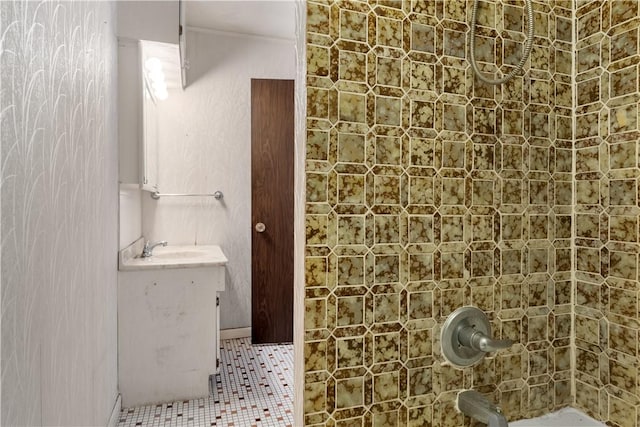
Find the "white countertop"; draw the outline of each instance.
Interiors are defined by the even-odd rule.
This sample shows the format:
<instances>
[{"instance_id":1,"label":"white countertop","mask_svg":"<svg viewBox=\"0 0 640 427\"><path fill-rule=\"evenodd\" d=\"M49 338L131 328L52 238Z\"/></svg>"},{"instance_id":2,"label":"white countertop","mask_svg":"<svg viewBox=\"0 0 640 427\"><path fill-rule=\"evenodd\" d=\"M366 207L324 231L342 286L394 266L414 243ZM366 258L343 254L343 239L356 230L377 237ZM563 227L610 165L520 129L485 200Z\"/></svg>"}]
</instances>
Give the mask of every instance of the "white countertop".
<instances>
[{"instance_id":1,"label":"white countertop","mask_svg":"<svg viewBox=\"0 0 640 427\"><path fill-rule=\"evenodd\" d=\"M119 269L123 271L156 269L224 266L228 261L226 257L219 246L215 245L169 245L165 247L159 246L153 249L153 256L144 258L139 256L140 252L129 248L124 249L120 252Z\"/></svg>"}]
</instances>

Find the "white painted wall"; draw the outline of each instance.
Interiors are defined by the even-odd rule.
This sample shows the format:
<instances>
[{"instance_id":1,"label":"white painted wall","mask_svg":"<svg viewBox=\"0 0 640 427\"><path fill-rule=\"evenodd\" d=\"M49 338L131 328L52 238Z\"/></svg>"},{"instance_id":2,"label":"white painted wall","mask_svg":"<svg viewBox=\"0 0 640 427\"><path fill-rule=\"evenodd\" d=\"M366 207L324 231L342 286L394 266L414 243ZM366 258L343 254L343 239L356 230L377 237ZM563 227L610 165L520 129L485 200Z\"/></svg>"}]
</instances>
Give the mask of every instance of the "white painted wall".
<instances>
[{"instance_id":1,"label":"white painted wall","mask_svg":"<svg viewBox=\"0 0 640 427\"><path fill-rule=\"evenodd\" d=\"M141 237L142 233L141 211L142 195L142 191L139 187L139 184L120 184L119 195L119 214L120 218L119 225L119 250L126 248Z\"/></svg>"},{"instance_id":2,"label":"white painted wall","mask_svg":"<svg viewBox=\"0 0 640 427\"><path fill-rule=\"evenodd\" d=\"M224 199L221 203L212 198L162 198L158 202L143 194L143 235L152 240L166 240L171 244L216 244L221 246L228 259L226 291L221 294L221 329L251 326L251 196L250 163L251 155L250 119L250 78L295 79L295 41L269 40L223 33L211 33L187 31L187 56L190 62L188 77L189 84L185 91L171 91L167 101L159 102L160 165L159 190L166 193L223 191Z\"/></svg>"},{"instance_id":3,"label":"white painted wall","mask_svg":"<svg viewBox=\"0 0 640 427\"><path fill-rule=\"evenodd\" d=\"M118 204L117 169L116 63L115 10L112 2L1 1L2 48L0 52L2 154L1 187L2 234L1 335L1 425L107 425L117 396L116 309L117 263L117 208Z\"/></svg>"},{"instance_id":4,"label":"white painted wall","mask_svg":"<svg viewBox=\"0 0 640 427\"><path fill-rule=\"evenodd\" d=\"M140 184L140 139L142 135L141 127L142 113L142 85L139 44L138 40L119 38L118 43L118 131L119 157L119 179L122 184Z\"/></svg>"},{"instance_id":5,"label":"white painted wall","mask_svg":"<svg viewBox=\"0 0 640 427\"><path fill-rule=\"evenodd\" d=\"M142 108L141 94L142 94L139 41L125 38L118 38L118 140L120 196L119 201L119 250L123 249L142 236L140 175L140 148ZM122 8L122 3L118 3L118 7Z\"/></svg>"},{"instance_id":6,"label":"white painted wall","mask_svg":"<svg viewBox=\"0 0 640 427\"><path fill-rule=\"evenodd\" d=\"M117 36L124 38L142 40L146 40L177 44L179 36L179 0L154 0L134 1L128 0L126 1L117 1L117 13L118 23Z\"/></svg>"}]
</instances>

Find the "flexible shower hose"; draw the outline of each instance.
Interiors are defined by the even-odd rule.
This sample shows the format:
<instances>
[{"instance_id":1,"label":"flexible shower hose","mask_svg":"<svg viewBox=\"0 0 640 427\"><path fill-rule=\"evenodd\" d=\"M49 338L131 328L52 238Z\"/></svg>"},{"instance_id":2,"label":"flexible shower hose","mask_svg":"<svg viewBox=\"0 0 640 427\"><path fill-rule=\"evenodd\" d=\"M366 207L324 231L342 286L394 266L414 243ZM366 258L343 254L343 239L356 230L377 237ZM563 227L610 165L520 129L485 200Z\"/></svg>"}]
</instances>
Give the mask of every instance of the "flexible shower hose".
<instances>
[{"instance_id":1,"label":"flexible shower hose","mask_svg":"<svg viewBox=\"0 0 640 427\"><path fill-rule=\"evenodd\" d=\"M517 74L521 72L532 50L534 31L534 19L532 5L532 0L524 0L526 9L528 29L527 39L524 46L523 55L519 63L506 75L499 79L493 80L485 76L479 69L476 63L475 56L475 30L479 0L474 0L471 19L470 44L470 61L473 70L479 79L486 83L493 85L497 85L505 83L509 81Z\"/></svg>"}]
</instances>

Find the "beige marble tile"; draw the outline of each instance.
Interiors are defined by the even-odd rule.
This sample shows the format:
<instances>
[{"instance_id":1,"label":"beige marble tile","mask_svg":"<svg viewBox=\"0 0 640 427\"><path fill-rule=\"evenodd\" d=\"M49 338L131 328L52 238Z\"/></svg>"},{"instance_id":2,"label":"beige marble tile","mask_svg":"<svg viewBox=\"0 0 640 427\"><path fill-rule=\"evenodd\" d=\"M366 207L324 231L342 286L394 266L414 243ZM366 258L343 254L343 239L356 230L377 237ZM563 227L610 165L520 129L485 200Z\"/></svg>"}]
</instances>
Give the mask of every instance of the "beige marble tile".
<instances>
[{"instance_id":1,"label":"beige marble tile","mask_svg":"<svg viewBox=\"0 0 640 427\"><path fill-rule=\"evenodd\" d=\"M638 386L638 261L640 232L638 223L639 51L640 8L636 0L534 2L536 43L524 74L497 88L478 83L468 66L468 2L411 0L323 1L307 2L307 237L305 327L305 418L308 425L361 426L466 426L463 416L452 416L456 392L469 387L494 388L510 419L524 418L572 404L613 425L638 427ZM438 337L444 317L461 305L477 304L488 312L498 334L523 343L466 371L443 366ZM522 51L524 5L500 0L483 3L478 30L477 57L484 72L507 71Z\"/></svg>"}]
</instances>

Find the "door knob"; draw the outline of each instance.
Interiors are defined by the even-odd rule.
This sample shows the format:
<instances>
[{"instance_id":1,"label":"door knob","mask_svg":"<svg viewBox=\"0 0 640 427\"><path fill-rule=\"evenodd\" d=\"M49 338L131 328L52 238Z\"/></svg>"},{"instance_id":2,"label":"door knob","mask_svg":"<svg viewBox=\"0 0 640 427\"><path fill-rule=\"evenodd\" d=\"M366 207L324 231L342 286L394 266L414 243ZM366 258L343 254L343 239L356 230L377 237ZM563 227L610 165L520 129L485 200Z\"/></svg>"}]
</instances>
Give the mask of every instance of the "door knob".
<instances>
[{"instance_id":1,"label":"door knob","mask_svg":"<svg viewBox=\"0 0 640 427\"><path fill-rule=\"evenodd\" d=\"M266 229L266 227L264 223L258 222L255 226L255 230L260 233L263 233Z\"/></svg>"}]
</instances>

